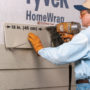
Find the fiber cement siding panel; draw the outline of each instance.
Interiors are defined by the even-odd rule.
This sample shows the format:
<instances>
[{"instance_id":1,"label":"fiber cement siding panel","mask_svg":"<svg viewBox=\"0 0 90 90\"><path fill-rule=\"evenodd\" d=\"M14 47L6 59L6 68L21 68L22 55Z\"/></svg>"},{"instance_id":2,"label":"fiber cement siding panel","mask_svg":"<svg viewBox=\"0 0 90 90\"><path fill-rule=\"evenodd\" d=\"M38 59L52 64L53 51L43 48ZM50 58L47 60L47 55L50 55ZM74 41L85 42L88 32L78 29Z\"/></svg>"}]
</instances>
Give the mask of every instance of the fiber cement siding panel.
<instances>
[{"instance_id":1,"label":"fiber cement siding panel","mask_svg":"<svg viewBox=\"0 0 90 90\"><path fill-rule=\"evenodd\" d=\"M22 69L37 68L60 68L58 67L62 68L60 67L66 67L67 69L67 65L58 65L60 66L55 65L50 62L49 62L46 60L45 60L39 56L37 56L35 52L31 49L6 49L4 45L0 45L0 69Z\"/></svg>"},{"instance_id":2,"label":"fiber cement siding panel","mask_svg":"<svg viewBox=\"0 0 90 90\"><path fill-rule=\"evenodd\" d=\"M13 90L68 90L68 87L53 87L51 88L45 88L33 89L10 89ZM71 90L76 90L76 87L74 86L72 86Z\"/></svg>"},{"instance_id":3,"label":"fiber cement siding panel","mask_svg":"<svg viewBox=\"0 0 90 90\"><path fill-rule=\"evenodd\" d=\"M31 88L31 89L42 88L57 87L62 87L60 86L64 87L68 86L68 80L69 82L68 76L69 78L68 73L68 69L35 69L31 70L1 70L0 73L0 90L14 89L18 89ZM72 85L75 85L74 73L73 76Z\"/></svg>"}]
</instances>

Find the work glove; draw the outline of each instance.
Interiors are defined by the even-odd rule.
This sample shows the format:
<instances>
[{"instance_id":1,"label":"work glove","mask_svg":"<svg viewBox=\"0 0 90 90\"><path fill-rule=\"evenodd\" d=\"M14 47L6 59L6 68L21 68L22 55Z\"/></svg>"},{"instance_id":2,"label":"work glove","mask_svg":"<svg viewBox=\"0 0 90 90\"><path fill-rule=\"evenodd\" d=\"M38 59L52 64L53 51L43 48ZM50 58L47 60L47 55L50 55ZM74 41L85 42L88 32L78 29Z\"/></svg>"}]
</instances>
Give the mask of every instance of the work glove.
<instances>
[{"instance_id":1,"label":"work glove","mask_svg":"<svg viewBox=\"0 0 90 90\"><path fill-rule=\"evenodd\" d=\"M38 54L38 51L43 48L43 46L39 37L32 33L29 33L28 35L28 39L32 45L36 53Z\"/></svg>"},{"instance_id":2,"label":"work glove","mask_svg":"<svg viewBox=\"0 0 90 90\"><path fill-rule=\"evenodd\" d=\"M71 41L74 35L73 34L61 33L63 34L60 33L62 40L65 42Z\"/></svg>"}]
</instances>

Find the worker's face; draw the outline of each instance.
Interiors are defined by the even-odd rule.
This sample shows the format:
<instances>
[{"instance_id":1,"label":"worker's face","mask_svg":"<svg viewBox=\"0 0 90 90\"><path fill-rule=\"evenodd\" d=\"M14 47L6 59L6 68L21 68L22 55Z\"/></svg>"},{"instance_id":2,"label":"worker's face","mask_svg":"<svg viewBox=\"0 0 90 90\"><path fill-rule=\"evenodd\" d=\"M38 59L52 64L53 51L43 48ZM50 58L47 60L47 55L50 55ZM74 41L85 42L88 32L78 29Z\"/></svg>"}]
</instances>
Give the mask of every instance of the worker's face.
<instances>
[{"instance_id":1,"label":"worker's face","mask_svg":"<svg viewBox=\"0 0 90 90\"><path fill-rule=\"evenodd\" d=\"M86 11L88 10L82 10L80 13L80 17L82 21L82 25L86 27L90 26L90 14Z\"/></svg>"}]
</instances>

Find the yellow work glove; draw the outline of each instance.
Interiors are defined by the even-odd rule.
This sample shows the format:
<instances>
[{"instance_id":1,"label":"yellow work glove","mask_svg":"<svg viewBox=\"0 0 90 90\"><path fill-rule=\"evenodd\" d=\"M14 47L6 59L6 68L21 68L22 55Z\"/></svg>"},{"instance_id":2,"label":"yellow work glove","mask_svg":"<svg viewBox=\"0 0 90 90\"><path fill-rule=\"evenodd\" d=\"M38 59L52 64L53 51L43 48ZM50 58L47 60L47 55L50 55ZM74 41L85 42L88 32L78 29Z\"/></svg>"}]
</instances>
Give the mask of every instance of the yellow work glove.
<instances>
[{"instance_id":1,"label":"yellow work glove","mask_svg":"<svg viewBox=\"0 0 90 90\"><path fill-rule=\"evenodd\" d=\"M36 53L38 54L38 51L43 48L43 46L39 37L32 33L29 33L28 35L28 39L32 45Z\"/></svg>"},{"instance_id":2,"label":"yellow work glove","mask_svg":"<svg viewBox=\"0 0 90 90\"><path fill-rule=\"evenodd\" d=\"M65 33L60 33L62 40L65 42L71 41L74 35Z\"/></svg>"}]
</instances>

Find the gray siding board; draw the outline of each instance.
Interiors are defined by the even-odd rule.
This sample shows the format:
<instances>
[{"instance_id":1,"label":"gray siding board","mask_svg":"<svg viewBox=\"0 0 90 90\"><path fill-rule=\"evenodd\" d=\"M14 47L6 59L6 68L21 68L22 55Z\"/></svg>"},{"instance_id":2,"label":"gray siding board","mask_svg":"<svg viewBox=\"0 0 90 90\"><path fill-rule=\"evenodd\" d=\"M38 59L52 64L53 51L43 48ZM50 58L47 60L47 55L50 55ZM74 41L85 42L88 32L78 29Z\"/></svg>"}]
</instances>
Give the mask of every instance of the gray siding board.
<instances>
[{"instance_id":1,"label":"gray siding board","mask_svg":"<svg viewBox=\"0 0 90 90\"><path fill-rule=\"evenodd\" d=\"M6 49L4 45L0 45L0 69L24 69L39 68L66 68L69 66L67 65L55 65L50 62L49 62L41 57L36 55L36 53L31 49L32 50L28 49Z\"/></svg>"},{"instance_id":2,"label":"gray siding board","mask_svg":"<svg viewBox=\"0 0 90 90\"><path fill-rule=\"evenodd\" d=\"M68 87L53 87L51 88L42 88L30 89L9 89L12 90L68 90ZM72 86L71 90L76 90L76 87L74 86Z\"/></svg>"},{"instance_id":3,"label":"gray siding board","mask_svg":"<svg viewBox=\"0 0 90 90\"><path fill-rule=\"evenodd\" d=\"M6 90L9 89L15 89L30 88L34 88L32 89L36 88L40 88L53 87L61 87L59 86L63 87L61 86L65 87L68 86L68 79L69 81L68 76L68 69L37 69L39 70L35 69L33 70L4 70L0 71L0 88L1 90L6 89ZM72 85L75 85L75 81L74 76L73 74Z\"/></svg>"},{"instance_id":4,"label":"gray siding board","mask_svg":"<svg viewBox=\"0 0 90 90\"><path fill-rule=\"evenodd\" d=\"M69 79L67 78L69 77L68 74L68 65L58 65L58 66L51 63L36 55L34 51L33 50L25 49L6 49L4 45L0 45L0 90L10 90L14 89L18 90L22 89L20 90L28 90L26 89L33 90L52 90L50 89L55 90L68 90L67 88ZM74 73L73 71L73 76L72 85L75 85ZM74 68L74 65L73 66Z\"/></svg>"}]
</instances>

